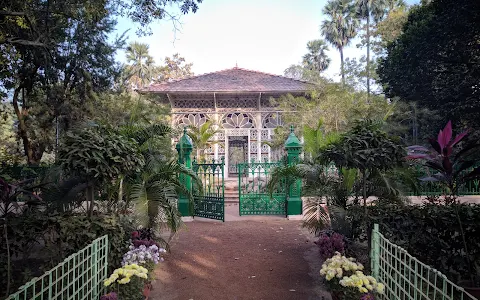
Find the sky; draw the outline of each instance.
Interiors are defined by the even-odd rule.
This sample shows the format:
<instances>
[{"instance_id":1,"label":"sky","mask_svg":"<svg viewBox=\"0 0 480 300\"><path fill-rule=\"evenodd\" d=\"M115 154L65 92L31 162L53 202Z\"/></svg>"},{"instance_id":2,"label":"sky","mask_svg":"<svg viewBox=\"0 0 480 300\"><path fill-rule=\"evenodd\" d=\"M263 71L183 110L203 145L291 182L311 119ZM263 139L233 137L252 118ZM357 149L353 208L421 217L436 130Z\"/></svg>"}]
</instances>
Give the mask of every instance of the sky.
<instances>
[{"instance_id":1,"label":"sky","mask_svg":"<svg viewBox=\"0 0 480 300\"><path fill-rule=\"evenodd\" d=\"M171 21L159 21L152 24L152 35L145 37L138 37L135 33L137 26L131 22L122 18L117 26L117 32L121 33L128 29L128 41L136 41L147 43L150 47L150 54L154 57L156 64L161 64L165 57L178 53L188 61L193 63L192 69L195 74L201 74L236 67L243 68L281 75L286 68L301 61L302 56L307 52L306 45L308 41L321 38L320 27L323 18L322 9L328 0L204 0L199 6L199 10L194 14L181 15L181 25L178 31L174 34L174 28ZM338 79L340 70L340 54L330 45L329 55L331 63L325 74L328 78ZM360 57L366 50L357 48L355 39L344 52L345 57ZM120 61L124 61L124 52L119 52L117 57ZM418 0L406 0L410 4L418 3Z\"/></svg>"}]
</instances>

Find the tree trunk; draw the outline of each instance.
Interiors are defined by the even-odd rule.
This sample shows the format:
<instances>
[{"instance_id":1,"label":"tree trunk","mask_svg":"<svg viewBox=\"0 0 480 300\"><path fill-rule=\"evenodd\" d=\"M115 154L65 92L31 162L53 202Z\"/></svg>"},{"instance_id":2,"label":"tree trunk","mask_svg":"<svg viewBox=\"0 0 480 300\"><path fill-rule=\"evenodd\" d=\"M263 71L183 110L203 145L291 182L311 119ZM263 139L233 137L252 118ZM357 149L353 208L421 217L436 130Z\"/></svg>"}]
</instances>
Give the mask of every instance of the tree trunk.
<instances>
[{"instance_id":1,"label":"tree trunk","mask_svg":"<svg viewBox=\"0 0 480 300\"><path fill-rule=\"evenodd\" d=\"M344 63L344 58L343 49L342 47L338 50L340 51L341 61L341 71L342 81L342 85L345 86L345 80Z\"/></svg>"},{"instance_id":2,"label":"tree trunk","mask_svg":"<svg viewBox=\"0 0 480 300\"><path fill-rule=\"evenodd\" d=\"M364 214L364 219L366 225L367 223L368 210L367 207L367 199L366 182L366 170L362 170L362 175L363 191L363 196Z\"/></svg>"},{"instance_id":3,"label":"tree trunk","mask_svg":"<svg viewBox=\"0 0 480 300\"><path fill-rule=\"evenodd\" d=\"M366 66L367 86L367 103L370 103L370 18L369 11L367 11L367 62Z\"/></svg>"},{"instance_id":4,"label":"tree trunk","mask_svg":"<svg viewBox=\"0 0 480 300\"><path fill-rule=\"evenodd\" d=\"M89 183L86 192L86 196L88 211L88 216L91 217L93 216L94 198L94 187L92 183L90 181Z\"/></svg>"},{"instance_id":5,"label":"tree trunk","mask_svg":"<svg viewBox=\"0 0 480 300\"><path fill-rule=\"evenodd\" d=\"M34 159L33 150L30 142L28 138L27 129L24 117L24 112L20 110L18 103L18 99L20 95L20 91L24 88L20 86L15 89L13 97L12 102L13 107L18 120L18 134L22 140L25 154L27 157L27 164L34 164ZM25 99L22 100L25 101Z\"/></svg>"}]
</instances>

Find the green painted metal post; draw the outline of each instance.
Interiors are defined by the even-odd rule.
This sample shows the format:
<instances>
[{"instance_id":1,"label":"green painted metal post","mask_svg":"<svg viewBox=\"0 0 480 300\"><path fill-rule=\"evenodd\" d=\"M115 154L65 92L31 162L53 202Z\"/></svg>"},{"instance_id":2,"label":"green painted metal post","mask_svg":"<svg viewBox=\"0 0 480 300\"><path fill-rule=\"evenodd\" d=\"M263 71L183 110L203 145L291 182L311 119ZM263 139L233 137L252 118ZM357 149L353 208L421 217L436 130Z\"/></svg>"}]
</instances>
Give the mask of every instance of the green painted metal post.
<instances>
[{"instance_id":1,"label":"green painted metal post","mask_svg":"<svg viewBox=\"0 0 480 300\"><path fill-rule=\"evenodd\" d=\"M371 244L372 242L371 249L371 268L373 277L374 277L379 280L380 254L380 248L379 229L379 225L374 223L374 227L372 233Z\"/></svg>"},{"instance_id":2,"label":"green painted metal post","mask_svg":"<svg viewBox=\"0 0 480 300\"><path fill-rule=\"evenodd\" d=\"M183 134L176 146L176 149L178 153L178 162L186 167L186 168L191 169L192 165L191 160L191 153L193 149L193 146L187 134L187 130L185 126ZM178 209L182 216L191 216L189 201L188 196L180 193L178 201ZM188 191L191 191L192 186L191 185L191 177L181 174L180 176L180 180L185 186Z\"/></svg>"},{"instance_id":3,"label":"green painted metal post","mask_svg":"<svg viewBox=\"0 0 480 300\"><path fill-rule=\"evenodd\" d=\"M287 216L298 215L302 215L303 208L301 196L301 179L296 179L290 186L288 191L287 212ZM287 164L292 165L298 163L299 157L302 151L302 146L299 140L296 136L294 132L293 124L290 128L290 133L284 145L285 149L287 153Z\"/></svg>"}]
</instances>

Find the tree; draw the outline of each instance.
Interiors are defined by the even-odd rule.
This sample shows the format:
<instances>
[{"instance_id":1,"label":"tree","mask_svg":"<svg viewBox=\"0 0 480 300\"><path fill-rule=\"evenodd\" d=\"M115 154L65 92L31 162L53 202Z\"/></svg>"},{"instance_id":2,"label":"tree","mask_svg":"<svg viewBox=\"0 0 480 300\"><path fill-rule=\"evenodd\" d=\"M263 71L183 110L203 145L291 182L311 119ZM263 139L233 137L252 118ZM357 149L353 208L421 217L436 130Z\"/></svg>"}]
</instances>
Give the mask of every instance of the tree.
<instances>
[{"instance_id":1,"label":"tree","mask_svg":"<svg viewBox=\"0 0 480 300\"><path fill-rule=\"evenodd\" d=\"M334 144L322 153L325 160L333 161L337 167L345 167L351 169L358 169L362 176L362 185L363 203L365 210L365 217L367 214L367 206L366 202L368 197L367 190L367 186L368 178L372 179L381 175L380 172L392 169L396 166L400 166L404 160L406 152L402 145L398 141L381 130L379 123L368 119L359 122L341 138L339 142Z\"/></svg>"},{"instance_id":2,"label":"tree","mask_svg":"<svg viewBox=\"0 0 480 300\"><path fill-rule=\"evenodd\" d=\"M308 42L307 45L308 53L303 56L303 65L309 70L319 73L327 69L329 65L331 60L327 55L328 47L323 40L314 40Z\"/></svg>"},{"instance_id":3,"label":"tree","mask_svg":"<svg viewBox=\"0 0 480 300\"><path fill-rule=\"evenodd\" d=\"M157 73L157 80L162 81L167 81L181 79L194 75L191 69L194 63L186 63L186 59L182 57L177 53L170 57L165 57L164 65L158 68Z\"/></svg>"},{"instance_id":4,"label":"tree","mask_svg":"<svg viewBox=\"0 0 480 300\"><path fill-rule=\"evenodd\" d=\"M207 121L199 127L189 126L187 134L190 138L195 149L196 149L198 160L200 161L205 159L205 152L206 148L215 143L212 139L219 130L215 129L216 127L212 121Z\"/></svg>"},{"instance_id":5,"label":"tree","mask_svg":"<svg viewBox=\"0 0 480 300\"><path fill-rule=\"evenodd\" d=\"M371 44L372 50L377 56L384 56L386 53L387 47L399 37L403 32L403 27L407 20L409 11L407 6L398 6L390 9L386 17L382 21L378 22L374 28L370 31L372 39L377 39L377 41L373 40Z\"/></svg>"},{"instance_id":6,"label":"tree","mask_svg":"<svg viewBox=\"0 0 480 300\"><path fill-rule=\"evenodd\" d=\"M85 119L97 94L110 88L118 75L119 67L115 60L115 51L123 45L123 35L114 41L109 38L114 29L117 17L125 16L141 24L144 33L148 30L148 26L153 20L168 18L177 19L164 8L169 4L179 5L183 13L194 12L198 9L199 0L139 1L86 1L75 0L66 2L45 0L20 1L15 0L4 3L0 16L0 93L4 96L8 96L15 113L19 136L28 164L39 164L44 152L55 150L55 132L68 130L73 124Z\"/></svg>"},{"instance_id":7,"label":"tree","mask_svg":"<svg viewBox=\"0 0 480 300\"><path fill-rule=\"evenodd\" d=\"M321 26L321 30L326 40L339 50L341 59L341 68L342 82L345 86L344 59L343 50L356 35L356 29L358 25L358 21L355 17L355 10L350 0L330 0L323 9L323 13L328 17L323 22Z\"/></svg>"},{"instance_id":8,"label":"tree","mask_svg":"<svg viewBox=\"0 0 480 300\"><path fill-rule=\"evenodd\" d=\"M153 57L149 53L149 45L147 44L135 42L131 42L127 48L126 55L127 64L125 67L126 77L134 89L141 88L146 85L150 83L154 77L155 67Z\"/></svg>"},{"instance_id":9,"label":"tree","mask_svg":"<svg viewBox=\"0 0 480 300\"><path fill-rule=\"evenodd\" d=\"M121 135L108 128L92 127L69 132L65 136L62 142L59 153L60 163L63 169L71 176L76 176L80 177L82 181L86 183L86 199L89 204L89 216L92 216L93 212L95 190L116 180L120 177L130 173L135 173L139 172L145 163L144 159L140 154L139 149L133 140L127 137Z\"/></svg>"},{"instance_id":10,"label":"tree","mask_svg":"<svg viewBox=\"0 0 480 300\"><path fill-rule=\"evenodd\" d=\"M436 111L444 123L449 119L463 127L480 128L478 121L480 106L480 48L478 43L480 34L480 2L465 0L458 1L448 0L437 0L425 5L412 8L402 34L388 48L386 57L382 59L378 70L380 78L388 97L399 97L402 101L415 102L422 108L428 108Z\"/></svg>"},{"instance_id":11,"label":"tree","mask_svg":"<svg viewBox=\"0 0 480 300\"><path fill-rule=\"evenodd\" d=\"M367 96L367 101L369 100L370 92L370 36L370 23L372 18L375 23L377 23L384 17L387 8L387 4L385 0L356 0L356 6L359 17L366 20L367 57L366 58L366 74Z\"/></svg>"}]
</instances>

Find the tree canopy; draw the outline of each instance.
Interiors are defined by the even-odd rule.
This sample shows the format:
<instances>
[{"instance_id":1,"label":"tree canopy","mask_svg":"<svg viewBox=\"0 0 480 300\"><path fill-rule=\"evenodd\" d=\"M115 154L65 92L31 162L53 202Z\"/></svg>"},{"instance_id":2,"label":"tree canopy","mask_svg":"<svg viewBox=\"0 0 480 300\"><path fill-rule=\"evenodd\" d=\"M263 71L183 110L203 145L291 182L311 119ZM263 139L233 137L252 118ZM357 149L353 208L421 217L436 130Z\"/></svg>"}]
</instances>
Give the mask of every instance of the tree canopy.
<instances>
[{"instance_id":1,"label":"tree canopy","mask_svg":"<svg viewBox=\"0 0 480 300\"><path fill-rule=\"evenodd\" d=\"M403 34L388 47L387 55L381 62L378 71L387 96L392 97L398 96L405 101L412 102L416 101L420 106L435 110L441 115L444 121L451 119L456 123L465 126L479 128L478 115L480 108L480 2L472 0L438 0L413 8L403 29Z\"/></svg>"}]
</instances>

